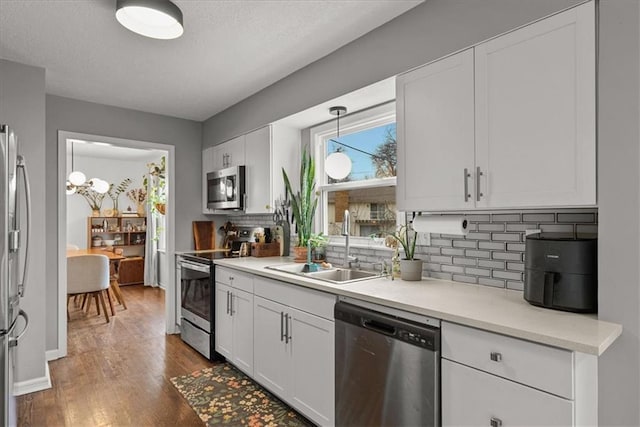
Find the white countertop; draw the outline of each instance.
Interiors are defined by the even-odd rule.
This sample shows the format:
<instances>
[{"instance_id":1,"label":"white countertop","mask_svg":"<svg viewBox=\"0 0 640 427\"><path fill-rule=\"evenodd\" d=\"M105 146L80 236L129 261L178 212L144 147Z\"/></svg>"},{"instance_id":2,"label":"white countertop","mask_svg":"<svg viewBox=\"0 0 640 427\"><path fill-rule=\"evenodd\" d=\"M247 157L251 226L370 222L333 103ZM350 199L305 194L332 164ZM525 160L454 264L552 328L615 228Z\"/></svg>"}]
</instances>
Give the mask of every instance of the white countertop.
<instances>
[{"instance_id":1,"label":"white countertop","mask_svg":"<svg viewBox=\"0 0 640 427\"><path fill-rule=\"evenodd\" d=\"M213 260L215 264L240 270L266 277L338 295L346 296L448 321L539 343L599 356L619 337L622 331L621 325L597 320L596 316L564 312L532 306L524 300L521 291L495 288L427 278L414 282L381 278L339 285L288 273L268 269L264 267L293 262L291 258L271 257L261 258L247 257L243 258Z\"/></svg>"}]
</instances>

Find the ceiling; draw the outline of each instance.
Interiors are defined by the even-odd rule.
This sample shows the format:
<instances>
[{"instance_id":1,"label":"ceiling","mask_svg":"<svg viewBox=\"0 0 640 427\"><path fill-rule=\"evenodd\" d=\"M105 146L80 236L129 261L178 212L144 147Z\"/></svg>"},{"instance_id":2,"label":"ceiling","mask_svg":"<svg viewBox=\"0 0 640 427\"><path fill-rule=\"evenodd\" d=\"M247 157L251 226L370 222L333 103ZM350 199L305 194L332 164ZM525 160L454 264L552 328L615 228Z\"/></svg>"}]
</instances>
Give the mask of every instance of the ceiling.
<instances>
[{"instance_id":1,"label":"ceiling","mask_svg":"<svg viewBox=\"0 0 640 427\"><path fill-rule=\"evenodd\" d=\"M156 159L167 153L162 150L134 148L130 147L115 145L108 143L97 141L87 141L81 140L67 139L67 155L72 157L72 154L76 156L82 157L103 158L117 160L150 161Z\"/></svg>"},{"instance_id":2,"label":"ceiling","mask_svg":"<svg viewBox=\"0 0 640 427\"><path fill-rule=\"evenodd\" d=\"M176 0L184 15L185 34L176 40L156 40L137 35L119 25L115 18L115 0L0 0L0 58L46 68L46 93L71 98L200 121L204 120L322 57L421 3L423 0Z\"/></svg>"}]
</instances>

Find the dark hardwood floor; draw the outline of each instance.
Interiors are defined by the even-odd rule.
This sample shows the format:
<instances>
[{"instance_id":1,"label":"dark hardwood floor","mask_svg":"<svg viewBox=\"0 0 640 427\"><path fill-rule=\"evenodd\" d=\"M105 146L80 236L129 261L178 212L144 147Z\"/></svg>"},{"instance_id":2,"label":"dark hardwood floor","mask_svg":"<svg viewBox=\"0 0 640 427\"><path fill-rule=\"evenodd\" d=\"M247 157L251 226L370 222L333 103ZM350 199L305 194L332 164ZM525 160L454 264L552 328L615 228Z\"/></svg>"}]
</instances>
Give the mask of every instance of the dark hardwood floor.
<instances>
[{"instance_id":1,"label":"dark hardwood floor","mask_svg":"<svg viewBox=\"0 0 640 427\"><path fill-rule=\"evenodd\" d=\"M107 325L103 316L97 316L94 305L87 316L71 302L69 306L71 319L68 323L68 356L49 363L52 385L51 389L18 397L19 426L197 426L203 424L170 382L170 378L192 372L210 366L210 362L181 341L178 335L165 335L164 291L138 285L121 287L129 309L116 306L117 313Z\"/></svg>"}]
</instances>

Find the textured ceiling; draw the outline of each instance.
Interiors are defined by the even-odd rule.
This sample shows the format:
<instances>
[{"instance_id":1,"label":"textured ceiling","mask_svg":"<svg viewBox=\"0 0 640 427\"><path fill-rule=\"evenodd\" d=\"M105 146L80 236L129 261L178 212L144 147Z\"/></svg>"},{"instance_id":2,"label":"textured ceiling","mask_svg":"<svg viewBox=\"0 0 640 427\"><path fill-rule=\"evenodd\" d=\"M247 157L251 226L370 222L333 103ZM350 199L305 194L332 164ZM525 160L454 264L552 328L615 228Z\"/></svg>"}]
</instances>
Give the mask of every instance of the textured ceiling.
<instances>
[{"instance_id":1,"label":"textured ceiling","mask_svg":"<svg viewBox=\"0 0 640 427\"><path fill-rule=\"evenodd\" d=\"M114 15L116 0L0 0L0 58L46 68L47 93L94 102L202 121L357 38L419 4L422 0L213 0L205 1L191 0L173 1L183 10L185 33L180 39L163 41L146 38L133 33L118 24Z\"/></svg>"}]
</instances>

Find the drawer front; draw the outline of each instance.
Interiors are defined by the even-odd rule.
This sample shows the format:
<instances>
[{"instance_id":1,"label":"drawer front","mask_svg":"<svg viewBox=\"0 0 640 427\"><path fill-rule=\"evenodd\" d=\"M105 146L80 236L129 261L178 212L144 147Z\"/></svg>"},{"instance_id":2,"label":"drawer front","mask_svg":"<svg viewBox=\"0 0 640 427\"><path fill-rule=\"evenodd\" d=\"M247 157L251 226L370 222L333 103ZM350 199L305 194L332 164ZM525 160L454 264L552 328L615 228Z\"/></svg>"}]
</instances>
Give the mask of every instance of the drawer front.
<instances>
[{"instance_id":1,"label":"drawer front","mask_svg":"<svg viewBox=\"0 0 640 427\"><path fill-rule=\"evenodd\" d=\"M573 353L569 351L530 342L451 323L442 322L442 357L469 366L570 399L574 397L573 382Z\"/></svg>"},{"instance_id":2,"label":"drawer front","mask_svg":"<svg viewBox=\"0 0 640 427\"><path fill-rule=\"evenodd\" d=\"M254 280L255 282L255 294L267 299L274 301L329 320L334 320L333 310L336 302L336 296L302 287L255 276Z\"/></svg>"},{"instance_id":3,"label":"drawer front","mask_svg":"<svg viewBox=\"0 0 640 427\"><path fill-rule=\"evenodd\" d=\"M442 360L442 426L483 426L500 425L505 427L512 426L569 426L574 425L573 413L574 409L573 401L568 400L447 360Z\"/></svg>"},{"instance_id":4,"label":"drawer front","mask_svg":"<svg viewBox=\"0 0 640 427\"><path fill-rule=\"evenodd\" d=\"M210 359L210 350L211 346L210 341L211 335L191 324L190 322L183 319L181 323L181 336L182 340L198 351L208 359Z\"/></svg>"},{"instance_id":5,"label":"drawer front","mask_svg":"<svg viewBox=\"0 0 640 427\"><path fill-rule=\"evenodd\" d=\"M216 266L215 273L215 281L221 283L231 286L234 288L242 290L246 292L253 293L253 275L238 271L239 270L230 269L223 267Z\"/></svg>"}]
</instances>

